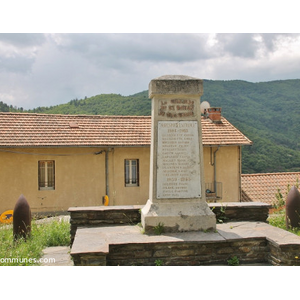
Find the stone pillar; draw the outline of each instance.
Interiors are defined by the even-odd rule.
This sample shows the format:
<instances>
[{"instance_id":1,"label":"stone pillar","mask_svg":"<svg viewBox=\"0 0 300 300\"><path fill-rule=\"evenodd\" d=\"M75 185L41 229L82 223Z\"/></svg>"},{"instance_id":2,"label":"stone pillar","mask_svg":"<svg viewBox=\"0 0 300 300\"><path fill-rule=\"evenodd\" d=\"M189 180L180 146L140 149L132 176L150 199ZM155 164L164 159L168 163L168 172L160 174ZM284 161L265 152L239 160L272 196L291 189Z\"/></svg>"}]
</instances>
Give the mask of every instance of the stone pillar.
<instances>
[{"instance_id":1,"label":"stone pillar","mask_svg":"<svg viewBox=\"0 0 300 300\"><path fill-rule=\"evenodd\" d=\"M201 120L200 103L200 97L203 93L203 83L201 79L178 75L166 75L150 81L149 88L149 96L152 100L152 120L149 199L142 210L142 224L146 232L152 232L157 225L163 226L165 232L207 230L216 228L216 220L215 216L206 203L203 167L203 154Z\"/></svg>"}]
</instances>

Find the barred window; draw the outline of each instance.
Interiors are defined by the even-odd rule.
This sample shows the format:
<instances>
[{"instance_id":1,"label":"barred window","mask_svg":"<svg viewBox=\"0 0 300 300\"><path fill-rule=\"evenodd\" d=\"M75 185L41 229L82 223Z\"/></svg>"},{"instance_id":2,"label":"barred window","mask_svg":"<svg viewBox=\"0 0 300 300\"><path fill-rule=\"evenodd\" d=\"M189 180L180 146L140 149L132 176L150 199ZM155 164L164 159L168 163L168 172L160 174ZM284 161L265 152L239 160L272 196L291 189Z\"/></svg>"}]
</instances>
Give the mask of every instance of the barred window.
<instances>
[{"instance_id":1,"label":"barred window","mask_svg":"<svg viewBox=\"0 0 300 300\"><path fill-rule=\"evenodd\" d=\"M38 164L38 184L39 190L54 190L55 188L55 161L39 161Z\"/></svg>"},{"instance_id":2,"label":"barred window","mask_svg":"<svg viewBox=\"0 0 300 300\"><path fill-rule=\"evenodd\" d=\"M137 159L132 159L130 160L125 160L125 185L126 187L139 186L139 160Z\"/></svg>"}]
</instances>

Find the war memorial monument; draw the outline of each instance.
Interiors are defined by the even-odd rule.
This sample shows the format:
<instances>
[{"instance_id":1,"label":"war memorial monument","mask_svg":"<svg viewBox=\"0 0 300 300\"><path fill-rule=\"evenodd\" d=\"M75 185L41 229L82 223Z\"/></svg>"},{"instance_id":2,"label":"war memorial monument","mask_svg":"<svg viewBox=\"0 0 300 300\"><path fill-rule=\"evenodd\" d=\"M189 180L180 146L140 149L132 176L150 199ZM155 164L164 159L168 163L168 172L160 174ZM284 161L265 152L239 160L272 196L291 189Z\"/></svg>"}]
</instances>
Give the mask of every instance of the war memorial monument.
<instances>
[{"instance_id":1,"label":"war memorial monument","mask_svg":"<svg viewBox=\"0 0 300 300\"><path fill-rule=\"evenodd\" d=\"M156 225L163 224L165 231L171 232L216 229L216 219L214 214L207 205L205 195L205 186L203 170L203 154L201 120L200 103L200 98L203 93L203 83L201 79L186 76L166 75L150 81L149 88L149 96L152 100L152 118L149 198L146 205L142 210L142 224L146 232L151 232Z\"/></svg>"}]
</instances>

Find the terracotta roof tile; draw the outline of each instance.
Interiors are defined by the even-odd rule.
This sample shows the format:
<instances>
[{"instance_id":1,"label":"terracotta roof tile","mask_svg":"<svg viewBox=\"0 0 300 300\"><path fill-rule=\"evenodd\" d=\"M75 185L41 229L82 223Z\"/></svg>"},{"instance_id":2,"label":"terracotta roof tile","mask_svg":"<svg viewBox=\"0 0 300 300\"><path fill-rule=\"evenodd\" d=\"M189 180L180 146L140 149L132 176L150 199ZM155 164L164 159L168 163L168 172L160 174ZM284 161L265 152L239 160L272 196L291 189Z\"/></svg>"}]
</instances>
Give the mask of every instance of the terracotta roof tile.
<instances>
[{"instance_id":1,"label":"terracotta roof tile","mask_svg":"<svg viewBox=\"0 0 300 300\"><path fill-rule=\"evenodd\" d=\"M206 119L202 118L202 136L203 144L212 146L217 145L251 145L252 141L250 140L244 135L235 127L223 117L221 119L222 123L213 123L210 119Z\"/></svg>"},{"instance_id":2,"label":"terracotta roof tile","mask_svg":"<svg viewBox=\"0 0 300 300\"><path fill-rule=\"evenodd\" d=\"M263 202L271 204L276 200L275 196L279 189L284 198L287 194L287 189L288 185L291 187L297 184L297 181L300 181L300 172L285 172L283 173L271 173L249 174L242 174L241 178L242 194L242 201L245 202L253 201L254 202Z\"/></svg>"},{"instance_id":3,"label":"terracotta roof tile","mask_svg":"<svg viewBox=\"0 0 300 300\"><path fill-rule=\"evenodd\" d=\"M16 113L0 113L0 147L49 147L53 146L57 147L68 146L149 146L151 142L151 116L110 116L88 115L63 115ZM224 118L222 118L222 124L216 124L207 119L202 118L202 137L204 146L217 145L250 145L252 142Z\"/></svg>"}]
</instances>

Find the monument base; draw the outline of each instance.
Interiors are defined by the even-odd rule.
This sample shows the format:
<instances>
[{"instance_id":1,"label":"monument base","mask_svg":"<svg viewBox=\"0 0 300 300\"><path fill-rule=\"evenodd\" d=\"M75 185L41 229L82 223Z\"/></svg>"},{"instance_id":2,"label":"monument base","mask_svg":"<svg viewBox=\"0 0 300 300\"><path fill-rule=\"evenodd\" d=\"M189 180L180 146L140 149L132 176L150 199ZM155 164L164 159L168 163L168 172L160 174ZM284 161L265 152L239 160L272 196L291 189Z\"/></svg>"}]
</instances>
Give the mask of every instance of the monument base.
<instances>
[{"instance_id":1,"label":"monument base","mask_svg":"<svg viewBox=\"0 0 300 300\"><path fill-rule=\"evenodd\" d=\"M182 202L178 203L174 202L160 203L154 203L149 199L141 212L142 225L146 233L153 233L159 226L165 232L201 231L214 230L216 229L216 216L210 209L206 202Z\"/></svg>"}]
</instances>

